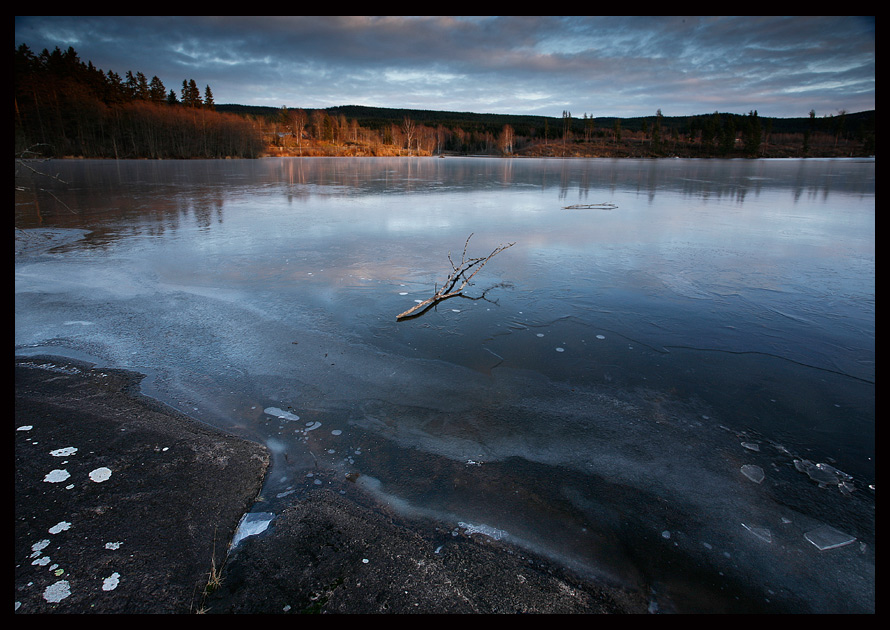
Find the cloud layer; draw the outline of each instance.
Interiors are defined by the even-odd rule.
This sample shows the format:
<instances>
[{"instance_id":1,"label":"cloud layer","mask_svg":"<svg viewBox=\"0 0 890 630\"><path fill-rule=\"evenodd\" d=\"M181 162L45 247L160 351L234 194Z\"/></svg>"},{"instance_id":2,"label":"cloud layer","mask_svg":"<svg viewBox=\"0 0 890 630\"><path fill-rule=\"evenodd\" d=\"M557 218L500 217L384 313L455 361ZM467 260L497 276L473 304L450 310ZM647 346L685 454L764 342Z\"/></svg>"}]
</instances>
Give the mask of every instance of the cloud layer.
<instances>
[{"instance_id":1,"label":"cloud layer","mask_svg":"<svg viewBox=\"0 0 890 630\"><path fill-rule=\"evenodd\" d=\"M179 89L184 78L212 86L216 102L312 108L351 104L387 107L560 116L565 109L575 116L649 116L659 109L668 116L720 112L746 113L755 108L761 116L798 117L814 109L819 116L875 109L875 18L839 17L339 17L15 17L15 44L27 43L33 50L73 47L84 61L123 74L128 70L159 76L169 89Z\"/></svg>"}]
</instances>

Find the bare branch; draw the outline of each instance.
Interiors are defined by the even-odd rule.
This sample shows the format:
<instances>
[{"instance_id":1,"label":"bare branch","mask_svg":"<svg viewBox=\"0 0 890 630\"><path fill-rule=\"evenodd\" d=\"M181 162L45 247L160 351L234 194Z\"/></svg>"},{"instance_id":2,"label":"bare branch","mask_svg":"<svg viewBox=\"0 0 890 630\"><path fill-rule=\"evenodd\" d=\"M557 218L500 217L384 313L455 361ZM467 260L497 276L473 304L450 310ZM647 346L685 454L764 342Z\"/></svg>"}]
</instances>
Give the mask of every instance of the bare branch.
<instances>
[{"instance_id":1,"label":"bare branch","mask_svg":"<svg viewBox=\"0 0 890 630\"><path fill-rule=\"evenodd\" d=\"M467 258L467 251L469 242L473 234L471 233L466 240L460 263L456 266L449 251L448 259L452 267L452 271L440 289L436 289L434 295L397 316L397 320L401 320L423 311L442 300L461 295L463 290L470 284L472 279L484 266L487 262L497 254L514 245L516 243L511 243L497 247L487 257L475 258ZM455 289L459 281L462 281L459 287ZM473 268L472 274L466 274Z\"/></svg>"}]
</instances>

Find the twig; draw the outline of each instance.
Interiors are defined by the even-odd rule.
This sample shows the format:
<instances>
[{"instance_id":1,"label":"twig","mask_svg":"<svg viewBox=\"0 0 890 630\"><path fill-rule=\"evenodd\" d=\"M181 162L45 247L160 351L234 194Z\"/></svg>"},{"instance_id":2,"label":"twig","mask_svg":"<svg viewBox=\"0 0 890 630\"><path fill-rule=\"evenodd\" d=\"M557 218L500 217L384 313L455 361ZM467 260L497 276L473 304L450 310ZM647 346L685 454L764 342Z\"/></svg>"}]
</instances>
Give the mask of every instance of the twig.
<instances>
[{"instance_id":1,"label":"twig","mask_svg":"<svg viewBox=\"0 0 890 630\"><path fill-rule=\"evenodd\" d=\"M397 316L397 320L405 319L420 311L425 309L440 301L462 294L463 289L467 287L472 279L493 256L513 246L516 242L498 246L488 256L479 258L467 258L466 254L469 242L473 234L471 233L466 240L460 263L456 265L449 251L448 258L453 270L440 288L436 288L434 295ZM459 287L455 289L460 280L463 280ZM470 275L465 274L475 267Z\"/></svg>"}]
</instances>

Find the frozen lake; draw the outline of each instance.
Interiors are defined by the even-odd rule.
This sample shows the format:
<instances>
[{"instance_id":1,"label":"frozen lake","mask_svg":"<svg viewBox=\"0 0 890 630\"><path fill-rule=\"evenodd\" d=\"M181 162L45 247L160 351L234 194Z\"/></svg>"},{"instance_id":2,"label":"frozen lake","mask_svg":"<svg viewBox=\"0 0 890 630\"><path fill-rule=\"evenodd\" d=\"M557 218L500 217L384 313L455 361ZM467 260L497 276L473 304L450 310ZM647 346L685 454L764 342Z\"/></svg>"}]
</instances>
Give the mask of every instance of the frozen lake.
<instances>
[{"instance_id":1,"label":"frozen lake","mask_svg":"<svg viewBox=\"0 0 890 630\"><path fill-rule=\"evenodd\" d=\"M296 158L247 161L56 161L35 165L62 180L40 179L41 192L16 195L15 354L55 354L145 373L143 391L204 422L266 443L275 457L259 512L274 514L326 474L348 476L400 509L509 540L593 576L647 591L654 611L779 610L873 613L875 553L875 160L520 160L476 158ZM395 318L442 284L470 234L468 255L485 256L500 244L516 243L489 261L464 293L411 320Z\"/></svg>"}]
</instances>

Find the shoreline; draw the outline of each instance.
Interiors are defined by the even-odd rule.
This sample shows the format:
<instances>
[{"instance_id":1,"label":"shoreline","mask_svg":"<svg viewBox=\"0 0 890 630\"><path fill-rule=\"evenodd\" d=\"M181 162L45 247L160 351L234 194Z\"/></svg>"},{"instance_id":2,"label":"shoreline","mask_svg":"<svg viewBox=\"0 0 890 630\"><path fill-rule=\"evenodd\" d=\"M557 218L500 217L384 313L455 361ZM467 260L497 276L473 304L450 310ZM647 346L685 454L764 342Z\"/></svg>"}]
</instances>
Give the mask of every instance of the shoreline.
<instances>
[{"instance_id":1,"label":"shoreline","mask_svg":"<svg viewBox=\"0 0 890 630\"><path fill-rule=\"evenodd\" d=\"M189 418L138 392L141 375L121 370L101 370L77 361L51 356L16 356L15 375L15 569L16 613L500 613L647 613L648 603L640 594L583 579L547 561L482 535L460 532L442 524L408 521L375 500L357 484L331 478L325 485L302 495L276 517L267 533L245 538L227 558L227 548L243 515L254 508L271 462L265 446L222 432Z\"/></svg>"}]
</instances>

